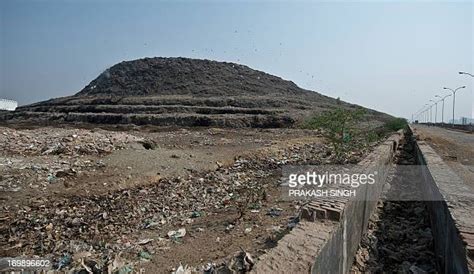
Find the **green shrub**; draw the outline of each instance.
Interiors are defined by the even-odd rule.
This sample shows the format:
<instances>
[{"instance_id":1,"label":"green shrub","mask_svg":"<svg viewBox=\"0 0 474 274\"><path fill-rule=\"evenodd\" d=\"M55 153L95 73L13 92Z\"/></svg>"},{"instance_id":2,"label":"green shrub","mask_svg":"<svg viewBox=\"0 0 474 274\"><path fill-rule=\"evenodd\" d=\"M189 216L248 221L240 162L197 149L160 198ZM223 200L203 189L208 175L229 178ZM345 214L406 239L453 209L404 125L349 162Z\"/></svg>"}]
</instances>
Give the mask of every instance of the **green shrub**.
<instances>
[{"instance_id":1,"label":"green shrub","mask_svg":"<svg viewBox=\"0 0 474 274\"><path fill-rule=\"evenodd\" d=\"M397 131L401 129L405 129L407 127L407 123L406 119L402 118L394 118L385 123L385 127L391 131Z\"/></svg>"},{"instance_id":2,"label":"green shrub","mask_svg":"<svg viewBox=\"0 0 474 274\"><path fill-rule=\"evenodd\" d=\"M334 148L337 161L342 161L345 153L351 150L355 147L355 139L361 135L360 131L357 125L362 119L363 115L366 113L365 109L359 108L355 110L350 110L341 108L337 108L333 110L324 112L318 116L312 117L304 123L303 127L309 129L321 129L324 136L330 141Z\"/></svg>"}]
</instances>

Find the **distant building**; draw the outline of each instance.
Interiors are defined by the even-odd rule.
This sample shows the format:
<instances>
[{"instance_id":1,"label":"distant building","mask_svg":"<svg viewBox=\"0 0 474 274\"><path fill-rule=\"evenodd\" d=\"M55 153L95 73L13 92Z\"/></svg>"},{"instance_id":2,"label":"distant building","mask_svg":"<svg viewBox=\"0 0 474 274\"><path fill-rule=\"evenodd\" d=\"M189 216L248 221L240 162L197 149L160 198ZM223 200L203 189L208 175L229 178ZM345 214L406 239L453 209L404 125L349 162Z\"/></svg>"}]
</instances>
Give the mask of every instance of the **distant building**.
<instances>
[{"instance_id":1,"label":"distant building","mask_svg":"<svg viewBox=\"0 0 474 274\"><path fill-rule=\"evenodd\" d=\"M474 119L472 119L468 117L461 117L460 120L461 124L464 125L472 124L474 123Z\"/></svg>"},{"instance_id":2,"label":"distant building","mask_svg":"<svg viewBox=\"0 0 474 274\"><path fill-rule=\"evenodd\" d=\"M470 124L474 124L474 119L467 117L462 117L459 119L455 119L454 122L454 124L466 125ZM449 121L449 123L452 123L453 121L451 118Z\"/></svg>"},{"instance_id":3,"label":"distant building","mask_svg":"<svg viewBox=\"0 0 474 274\"><path fill-rule=\"evenodd\" d=\"M18 104L16 101L5 99L1 99L0 97L0 110L4 110L13 111L17 108Z\"/></svg>"}]
</instances>

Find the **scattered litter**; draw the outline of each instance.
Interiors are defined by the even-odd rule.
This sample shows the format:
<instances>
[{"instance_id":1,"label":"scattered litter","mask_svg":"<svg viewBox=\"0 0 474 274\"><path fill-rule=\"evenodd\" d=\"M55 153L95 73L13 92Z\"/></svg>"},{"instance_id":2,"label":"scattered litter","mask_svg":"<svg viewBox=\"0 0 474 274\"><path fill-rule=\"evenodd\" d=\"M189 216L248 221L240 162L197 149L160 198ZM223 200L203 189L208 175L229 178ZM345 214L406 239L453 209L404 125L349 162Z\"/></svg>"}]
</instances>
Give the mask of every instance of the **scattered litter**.
<instances>
[{"instance_id":1,"label":"scattered litter","mask_svg":"<svg viewBox=\"0 0 474 274\"><path fill-rule=\"evenodd\" d=\"M254 261L251 255L243 249L241 247L241 251L236 253L236 254L231 260L229 264L230 268L230 269L238 273L246 272L250 272L251 271L254 264Z\"/></svg>"},{"instance_id":2,"label":"scattered litter","mask_svg":"<svg viewBox=\"0 0 474 274\"><path fill-rule=\"evenodd\" d=\"M51 174L49 174L47 178L47 181L50 183L54 182L57 178L55 178L57 177Z\"/></svg>"},{"instance_id":3,"label":"scattered litter","mask_svg":"<svg viewBox=\"0 0 474 274\"><path fill-rule=\"evenodd\" d=\"M20 246L25 250L39 250L38 255L50 254L56 258L61 258L55 266L76 271L87 269L94 271L94 263L105 269L115 262L114 273L129 273L135 270L132 262L119 261L114 255L123 252L135 260L150 260L155 252L176 247L171 242L179 242L188 232L184 227L201 233L187 236L208 237L210 243L227 243L227 237L217 237L214 227L207 226L208 218L225 211L242 210L242 217L239 221L229 219L217 228L221 233L224 227L231 238L239 233L256 232L260 221L256 214L262 212L273 217L279 217L283 209L275 207L266 212L267 205L263 194L274 186L269 179L281 164L318 161L325 146L301 145L282 150L270 156L237 158L233 164L215 163L221 168L203 173L195 171L181 177L160 178L159 183L117 189L98 194L86 186L81 194L69 199L42 196L32 199L29 207L11 211L8 221L11 227L11 234L5 247L10 248ZM0 158L0 165L7 170L16 170L18 174L1 174L0 179L0 190L15 189L19 181L26 186L33 183L42 189L49 181L72 184L76 188L84 177L100 182L102 169L107 161L100 161L96 157L128 147L129 143L136 143L143 139L127 133L110 132L99 129L89 130L80 129L55 132L41 129L39 135L27 130L16 131L6 128L8 134L0 135L0 143L5 142L4 158ZM158 240L142 229L154 229L157 234L166 234L168 239ZM254 259L245 252L242 261L243 268L250 268ZM284 219L275 218L264 230L278 223L282 228L278 231L283 231L286 225ZM43 157L44 161L24 162L28 155ZM123 182L131 171L123 170ZM115 182L107 181L107 188L114 186ZM245 198L248 194L255 198L249 202ZM17 159L9 155L25 155ZM12 138L11 132L22 136ZM174 229L166 233L165 226ZM139 179L140 174L134 174L133 178ZM63 257L63 252L68 252L69 257ZM213 145L206 139L203 143ZM41 156L44 152L48 157Z\"/></svg>"},{"instance_id":4,"label":"scattered litter","mask_svg":"<svg viewBox=\"0 0 474 274\"><path fill-rule=\"evenodd\" d=\"M68 254L64 254L60 259L57 266L57 270L60 270L69 265L72 261L72 257Z\"/></svg>"},{"instance_id":5,"label":"scattered litter","mask_svg":"<svg viewBox=\"0 0 474 274\"><path fill-rule=\"evenodd\" d=\"M152 255L149 253L145 251L141 251L139 254L140 259L145 260L150 260L152 259Z\"/></svg>"},{"instance_id":6,"label":"scattered litter","mask_svg":"<svg viewBox=\"0 0 474 274\"><path fill-rule=\"evenodd\" d=\"M191 218L197 218L203 216L203 213L200 211L193 211L191 215Z\"/></svg>"},{"instance_id":7,"label":"scattered litter","mask_svg":"<svg viewBox=\"0 0 474 274\"><path fill-rule=\"evenodd\" d=\"M274 207L270 208L268 213L266 214L272 217L276 217L280 216L282 211L284 210L280 208L272 208Z\"/></svg>"},{"instance_id":8,"label":"scattered litter","mask_svg":"<svg viewBox=\"0 0 474 274\"><path fill-rule=\"evenodd\" d=\"M233 224L229 224L229 226L228 224L225 230L227 231L225 232L227 232L231 231L234 227L234 225Z\"/></svg>"},{"instance_id":9,"label":"scattered litter","mask_svg":"<svg viewBox=\"0 0 474 274\"><path fill-rule=\"evenodd\" d=\"M147 238L149 239L144 239L139 241L139 242L136 243L139 245L144 245L149 243L153 241L153 239Z\"/></svg>"},{"instance_id":10,"label":"scattered litter","mask_svg":"<svg viewBox=\"0 0 474 274\"><path fill-rule=\"evenodd\" d=\"M190 268L189 269L187 265L183 266L180 262L180 264L176 270L177 271L172 272L172 274L191 274L192 272Z\"/></svg>"},{"instance_id":11,"label":"scattered litter","mask_svg":"<svg viewBox=\"0 0 474 274\"><path fill-rule=\"evenodd\" d=\"M299 217L297 216L295 217L291 217L289 220L287 225L288 229L293 229L297 225L299 221Z\"/></svg>"},{"instance_id":12,"label":"scattered litter","mask_svg":"<svg viewBox=\"0 0 474 274\"><path fill-rule=\"evenodd\" d=\"M118 270L118 274L126 274L131 273L133 272L133 268L127 265L122 267Z\"/></svg>"},{"instance_id":13,"label":"scattered litter","mask_svg":"<svg viewBox=\"0 0 474 274\"><path fill-rule=\"evenodd\" d=\"M145 229L156 227L162 224L159 222L148 222L146 223L145 224Z\"/></svg>"},{"instance_id":14,"label":"scattered litter","mask_svg":"<svg viewBox=\"0 0 474 274\"><path fill-rule=\"evenodd\" d=\"M176 230L177 231L172 230L167 233L167 236L171 239L175 239L173 240L179 239L185 236L186 234L186 229L184 228L183 228Z\"/></svg>"}]
</instances>

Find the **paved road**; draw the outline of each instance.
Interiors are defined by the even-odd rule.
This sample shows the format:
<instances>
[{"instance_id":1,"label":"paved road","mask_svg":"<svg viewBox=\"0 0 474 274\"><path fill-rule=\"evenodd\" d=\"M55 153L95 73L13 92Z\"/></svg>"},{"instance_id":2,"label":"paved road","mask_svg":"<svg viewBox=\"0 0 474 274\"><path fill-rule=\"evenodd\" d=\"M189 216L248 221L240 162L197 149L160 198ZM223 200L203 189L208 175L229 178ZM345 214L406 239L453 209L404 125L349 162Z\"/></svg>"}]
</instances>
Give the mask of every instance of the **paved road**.
<instances>
[{"instance_id":1,"label":"paved road","mask_svg":"<svg viewBox=\"0 0 474 274\"><path fill-rule=\"evenodd\" d=\"M420 125L413 125L414 130L420 137L420 139L428 143L457 174L461 177L466 184L471 186L474 190L474 134L457 131L436 127L432 127Z\"/></svg>"}]
</instances>

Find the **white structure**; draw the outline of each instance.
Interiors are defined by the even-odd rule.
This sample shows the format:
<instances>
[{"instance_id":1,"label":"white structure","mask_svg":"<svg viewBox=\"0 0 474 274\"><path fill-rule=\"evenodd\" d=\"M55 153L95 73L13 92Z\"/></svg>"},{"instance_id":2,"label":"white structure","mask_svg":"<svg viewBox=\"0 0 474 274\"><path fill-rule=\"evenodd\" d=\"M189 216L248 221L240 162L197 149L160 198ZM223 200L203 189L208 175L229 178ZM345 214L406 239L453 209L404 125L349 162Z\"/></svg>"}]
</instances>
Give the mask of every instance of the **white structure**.
<instances>
[{"instance_id":1,"label":"white structure","mask_svg":"<svg viewBox=\"0 0 474 274\"><path fill-rule=\"evenodd\" d=\"M0 110L7 110L12 111L16 109L18 105L19 104L15 101L6 99L0 99Z\"/></svg>"}]
</instances>

